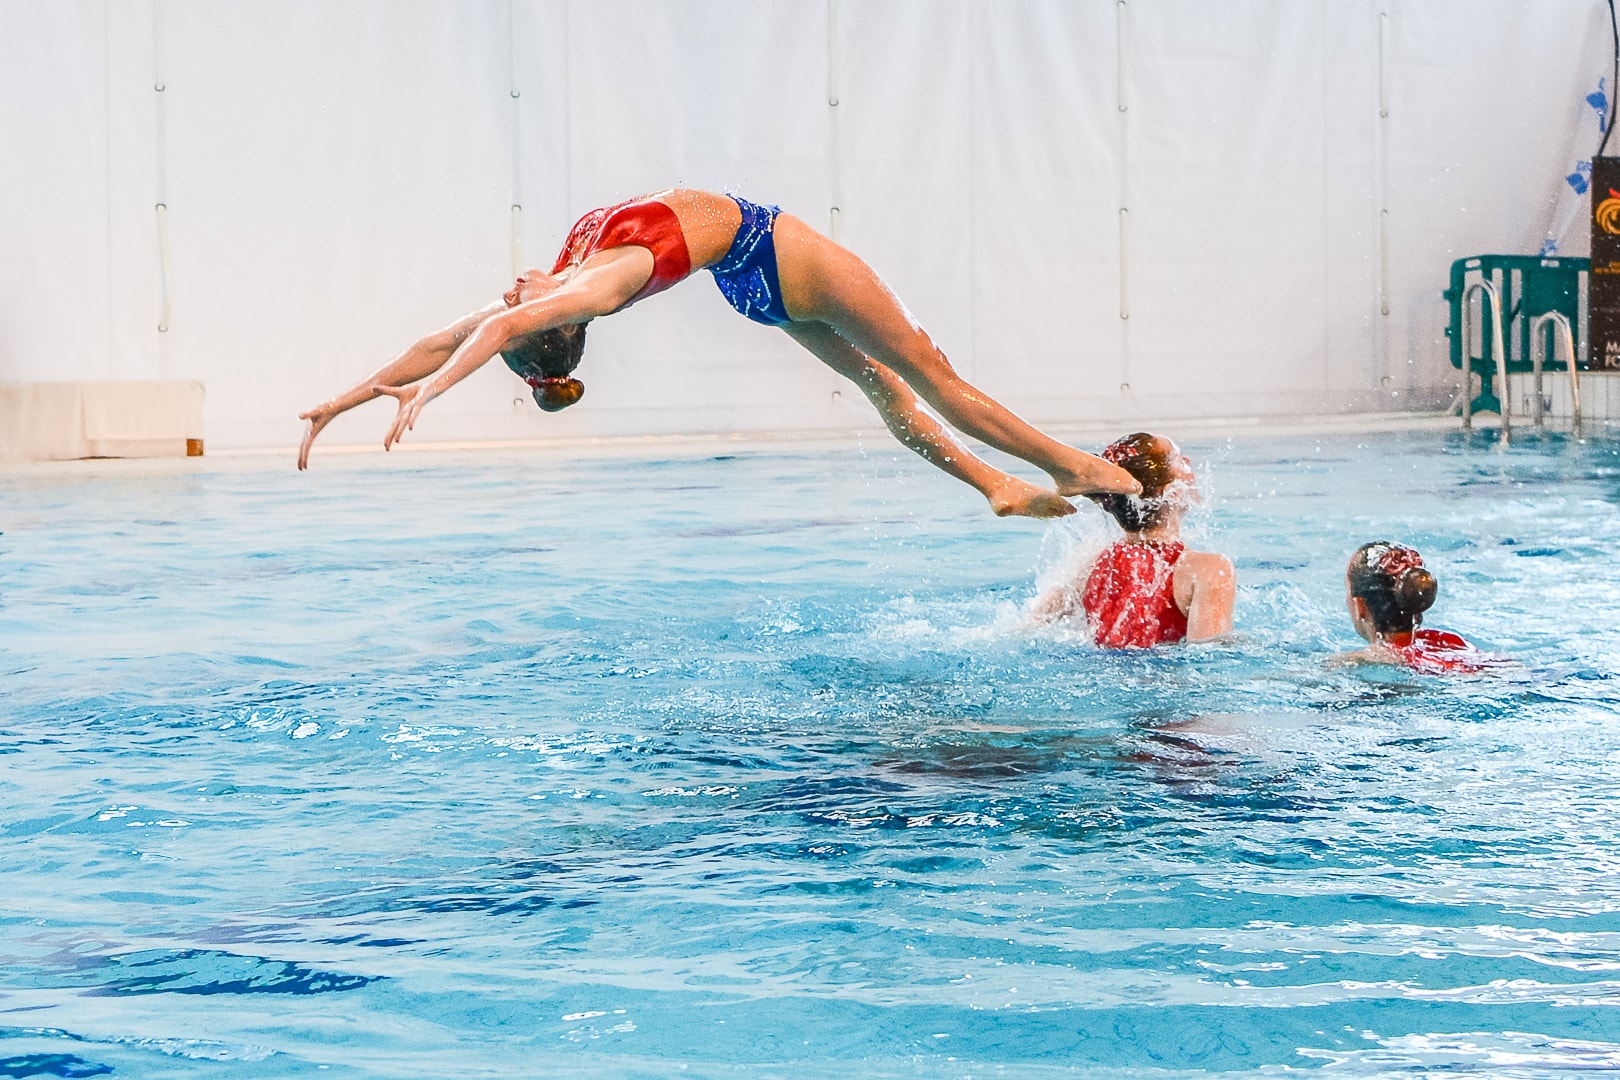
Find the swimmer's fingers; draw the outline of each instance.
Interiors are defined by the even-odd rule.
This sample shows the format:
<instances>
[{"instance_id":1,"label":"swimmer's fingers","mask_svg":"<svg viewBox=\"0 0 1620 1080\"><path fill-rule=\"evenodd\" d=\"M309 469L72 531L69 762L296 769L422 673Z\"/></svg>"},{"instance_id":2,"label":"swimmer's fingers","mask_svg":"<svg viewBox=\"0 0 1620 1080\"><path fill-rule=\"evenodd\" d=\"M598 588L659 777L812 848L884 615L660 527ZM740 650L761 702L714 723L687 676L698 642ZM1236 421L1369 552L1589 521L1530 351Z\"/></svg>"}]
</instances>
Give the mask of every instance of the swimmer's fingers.
<instances>
[{"instance_id":1,"label":"swimmer's fingers","mask_svg":"<svg viewBox=\"0 0 1620 1080\"><path fill-rule=\"evenodd\" d=\"M383 444L385 451L391 449L392 445L398 442L406 427L404 420L409 408L409 396L415 392L408 388L374 384L371 389L375 394L394 397L399 403L395 418L384 438Z\"/></svg>"},{"instance_id":2,"label":"swimmer's fingers","mask_svg":"<svg viewBox=\"0 0 1620 1080\"><path fill-rule=\"evenodd\" d=\"M312 418L307 424L297 458L297 470L304 471L308 466L308 459L311 446L319 430Z\"/></svg>"},{"instance_id":3,"label":"swimmer's fingers","mask_svg":"<svg viewBox=\"0 0 1620 1080\"><path fill-rule=\"evenodd\" d=\"M307 421L297 460L297 467L299 471L307 470L309 453L314 440L335 415L322 407L300 414L300 418Z\"/></svg>"},{"instance_id":4,"label":"swimmer's fingers","mask_svg":"<svg viewBox=\"0 0 1620 1080\"><path fill-rule=\"evenodd\" d=\"M389 450L394 445L400 442L404 434L409 428L408 418L409 412L408 402L402 401L396 416L384 441L384 450Z\"/></svg>"},{"instance_id":5,"label":"swimmer's fingers","mask_svg":"<svg viewBox=\"0 0 1620 1080\"><path fill-rule=\"evenodd\" d=\"M399 408L394 421L384 442L385 450L390 449L392 445L399 442L406 431L413 430L416 420L425 404L431 399L424 387L420 385L409 387L394 387L378 384L373 386L374 392L394 397L399 401Z\"/></svg>"}]
</instances>

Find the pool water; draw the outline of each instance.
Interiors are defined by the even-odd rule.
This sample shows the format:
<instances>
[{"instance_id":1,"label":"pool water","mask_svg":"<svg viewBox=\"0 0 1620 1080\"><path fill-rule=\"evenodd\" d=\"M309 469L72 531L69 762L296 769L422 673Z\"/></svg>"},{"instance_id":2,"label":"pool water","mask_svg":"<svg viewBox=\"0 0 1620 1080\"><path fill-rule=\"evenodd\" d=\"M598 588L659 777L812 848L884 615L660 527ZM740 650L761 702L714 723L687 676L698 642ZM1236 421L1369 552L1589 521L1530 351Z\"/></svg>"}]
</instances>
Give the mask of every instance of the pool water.
<instances>
[{"instance_id":1,"label":"pool water","mask_svg":"<svg viewBox=\"0 0 1620 1080\"><path fill-rule=\"evenodd\" d=\"M1326 1069L1353 1076L1456 1071L1529 1076L1620 1068L1620 440L1427 432L1186 440L1207 496L1192 539L1232 555L1242 580L1231 642L1110 655L1063 629L1030 629L1021 608L1106 531L1095 509L1055 524L993 519L973 494L888 443L687 451L328 455L302 476L287 461L14 470L0 475L0 1077L1149 1076ZM1417 545L1442 583L1429 621L1519 661L1502 674L1449 680L1323 662L1357 643L1343 609L1342 566L1357 543L1386 536Z\"/></svg>"}]
</instances>

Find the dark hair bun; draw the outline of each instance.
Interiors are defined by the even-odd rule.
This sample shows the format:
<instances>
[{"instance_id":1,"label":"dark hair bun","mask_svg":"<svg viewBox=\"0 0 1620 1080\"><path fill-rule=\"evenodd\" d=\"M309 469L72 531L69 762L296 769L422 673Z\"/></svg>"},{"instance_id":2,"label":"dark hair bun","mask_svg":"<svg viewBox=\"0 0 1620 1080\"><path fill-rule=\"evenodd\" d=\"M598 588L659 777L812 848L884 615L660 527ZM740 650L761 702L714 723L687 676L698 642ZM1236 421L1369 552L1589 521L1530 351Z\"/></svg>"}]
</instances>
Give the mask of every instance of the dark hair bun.
<instances>
[{"instance_id":1,"label":"dark hair bun","mask_svg":"<svg viewBox=\"0 0 1620 1080\"><path fill-rule=\"evenodd\" d=\"M1412 616L1420 615L1434 604L1438 590L1437 581L1429 571L1422 567L1413 567L1404 571L1397 580L1395 590L1399 606L1403 613Z\"/></svg>"},{"instance_id":2,"label":"dark hair bun","mask_svg":"<svg viewBox=\"0 0 1620 1080\"><path fill-rule=\"evenodd\" d=\"M570 377L547 377L533 383L533 397L539 407L543 410L550 412L559 411L578 402L584 394L584 385L580 380Z\"/></svg>"},{"instance_id":3,"label":"dark hair bun","mask_svg":"<svg viewBox=\"0 0 1620 1080\"><path fill-rule=\"evenodd\" d=\"M1171 455L1180 456L1179 448L1169 439L1143 432L1137 432L1117 440L1101 452L1103 459L1120 467L1141 484L1141 496L1112 494L1088 497L1116 520L1125 531L1135 533L1163 523L1174 504L1163 496L1176 478Z\"/></svg>"}]
</instances>

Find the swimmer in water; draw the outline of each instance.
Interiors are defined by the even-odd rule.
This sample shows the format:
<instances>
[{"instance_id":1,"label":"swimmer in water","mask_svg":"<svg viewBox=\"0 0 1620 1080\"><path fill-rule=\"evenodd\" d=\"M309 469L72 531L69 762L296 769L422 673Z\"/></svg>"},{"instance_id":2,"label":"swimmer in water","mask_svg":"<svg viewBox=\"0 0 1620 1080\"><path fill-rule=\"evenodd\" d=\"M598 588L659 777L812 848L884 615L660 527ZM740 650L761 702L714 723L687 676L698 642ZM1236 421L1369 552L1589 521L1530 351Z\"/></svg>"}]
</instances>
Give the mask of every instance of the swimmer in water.
<instances>
[{"instance_id":1,"label":"swimmer in water","mask_svg":"<svg viewBox=\"0 0 1620 1080\"><path fill-rule=\"evenodd\" d=\"M1106 548L1089 567L1081 587L1071 582L1038 599L1031 612L1036 619L1047 621L1083 614L1097 644L1106 648L1139 648L1187 640L1197 641L1231 633L1235 598L1235 570L1225 555L1187 550L1180 538L1181 519L1198 494L1190 462L1170 438L1138 432L1114 442L1101 453L1104 459L1122 467L1142 484L1142 496L1114 494L1090 496L1122 527L1126 535Z\"/></svg>"},{"instance_id":2,"label":"swimmer in water","mask_svg":"<svg viewBox=\"0 0 1620 1080\"><path fill-rule=\"evenodd\" d=\"M864 390L895 437L926 460L981 492L996 514L1050 518L1075 512L1065 495L1136 492L1138 483L1124 470L1045 435L963 379L877 274L854 254L779 209L708 191L674 189L589 212L574 225L550 273L530 269L498 300L421 339L351 389L300 415L308 422L297 464L304 470L312 442L333 417L385 393L399 400L398 413L383 443L388 449L411 429L428 403L497 355L529 384L539 407L552 412L577 402L585 389L571 374L581 359L587 323L668 288L700 269L709 269L726 300L745 318L784 330L797 343ZM919 397L956 429L1048 472L1054 491L1001 472L968 451L919 404Z\"/></svg>"},{"instance_id":3,"label":"swimmer in water","mask_svg":"<svg viewBox=\"0 0 1620 1080\"><path fill-rule=\"evenodd\" d=\"M1362 545L1351 557L1346 572L1346 603L1356 632L1370 644L1365 648L1340 657L1343 662L1398 664L1422 674L1472 674L1503 663L1505 659L1479 651L1456 633L1420 628L1423 614L1437 598L1438 583L1415 549L1388 541L1377 541Z\"/></svg>"}]
</instances>

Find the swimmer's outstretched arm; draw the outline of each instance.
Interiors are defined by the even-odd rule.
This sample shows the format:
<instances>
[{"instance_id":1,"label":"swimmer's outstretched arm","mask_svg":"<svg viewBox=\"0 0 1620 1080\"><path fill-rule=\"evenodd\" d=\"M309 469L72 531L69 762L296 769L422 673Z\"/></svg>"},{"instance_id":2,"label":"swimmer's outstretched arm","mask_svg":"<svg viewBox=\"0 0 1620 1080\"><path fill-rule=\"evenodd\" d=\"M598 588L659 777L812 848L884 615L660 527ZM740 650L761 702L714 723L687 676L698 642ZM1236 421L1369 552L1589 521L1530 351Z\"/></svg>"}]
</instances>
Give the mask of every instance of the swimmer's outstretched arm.
<instances>
[{"instance_id":1,"label":"swimmer's outstretched arm","mask_svg":"<svg viewBox=\"0 0 1620 1080\"><path fill-rule=\"evenodd\" d=\"M609 256L625 251L627 258L610 257L581 270L555 290L539 298L488 315L459 345L446 363L425 379L409 387L376 386L377 391L399 399L399 411L383 443L386 451L409 430L427 403L484 365L510 341L524 335L573 323L581 323L619 309L641 289L650 275L650 253L640 248L619 248L602 254Z\"/></svg>"},{"instance_id":2,"label":"swimmer's outstretched arm","mask_svg":"<svg viewBox=\"0 0 1620 1080\"><path fill-rule=\"evenodd\" d=\"M308 421L298 457L298 470L306 470L311 446L316 437L333 418L381 395L380 386L393 387L406 385L432 374L444 365L459 345L484 321L506 307L502 301L496 301L465 316L446 327L420 338L387 363L341 394L301 414L299 418Z\"/></svg>"}]
</instances>

